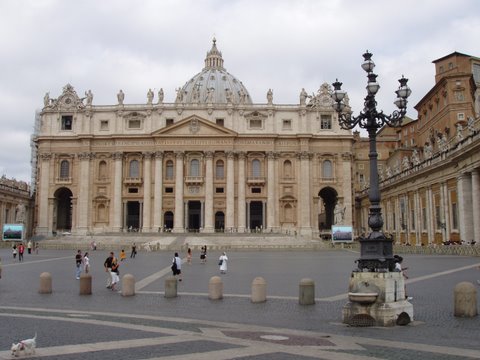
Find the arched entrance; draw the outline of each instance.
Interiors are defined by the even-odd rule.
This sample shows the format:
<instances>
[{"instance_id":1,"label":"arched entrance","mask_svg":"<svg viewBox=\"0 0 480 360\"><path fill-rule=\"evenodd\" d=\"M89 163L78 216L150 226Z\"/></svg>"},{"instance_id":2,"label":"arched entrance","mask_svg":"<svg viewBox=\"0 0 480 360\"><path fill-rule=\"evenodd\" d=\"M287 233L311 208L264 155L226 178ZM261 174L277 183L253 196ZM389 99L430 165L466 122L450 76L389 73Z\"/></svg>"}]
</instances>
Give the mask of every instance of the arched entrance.
<instances>
[{"instance_id":1,"label":"arched entrance","mask_svg":"<svg viewBox=\"0 0 480 360\"><path fill-rule=\"evenodd\" d=\"M70 189L63 187L57 190L54 194L55 202L54 214L53 231L71 231L72 227L72 197L73 195Z\"/></svg>"},{"instance_id":2,"label":"arched entrance","mask_svg":"<svg viewBox=\"0 0 480 360\"><path fill-rule=\"evenodd\" d=\"M323 208L320 208L318 217L319 231L321 232L327 230L331 230L331 226L333 225L334 219L334 210L337 200L338 194L336 190L330 187L326 187L321 189L318 195L322 199Z\"/></svg>"},{"instance_id":3,"label":"arched entrance","mask_svg":"<svg viewBox=\"0 0 480 360\"><path fill-rule=\"evenodd\" d=\"M174 223L174 216L173 212L169 211L166 211L164 215L164 231L170 231L173 229Z\"/></svg>"},{"instance_id":4,"label":"arched entrance","mask_svg":"<svg viewBox=\"0 0 480 360\"><path fill-rule=\"evenodd\" d=\"M139 231L140 227L140 203L137 201L128 201L127 204L126 211L127 209L126 220L126 226L129 231Z\"/></svg>"},{"instance_id":5,"label":"arched entrance","mask_svg":"<svg viewBox=\"0 0 480 360\"><path fill-rule=\"evenodd\" d=\"M223 212L219 211L215 213L215 230L216 232L220 232L224 231L224 227L225 217Z\"/></svg>"}]
</instances>

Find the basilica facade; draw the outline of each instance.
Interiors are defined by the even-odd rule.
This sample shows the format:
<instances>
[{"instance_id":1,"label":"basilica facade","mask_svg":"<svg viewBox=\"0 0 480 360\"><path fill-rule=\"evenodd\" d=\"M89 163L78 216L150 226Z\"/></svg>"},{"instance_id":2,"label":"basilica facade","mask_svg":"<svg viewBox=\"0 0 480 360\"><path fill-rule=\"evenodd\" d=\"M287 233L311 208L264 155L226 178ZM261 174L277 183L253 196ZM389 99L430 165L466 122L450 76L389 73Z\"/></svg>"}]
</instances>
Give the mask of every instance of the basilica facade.
<instances>
[{"instance_id":1,"label":"basilica facade","mask_svg":"<svg viewBox=\"0 0 480 360\"><path fill-rule=\"evenodd\" d=\"M148 233L171 232L240 232L265 231L317 236L332 227L335 206L343 209L341 223L353 224L352 156L353 134L340 128L332 105L330 84L323 84L318 91L310 95L302 88L297 104L276 104L272 89L266 91L265 102L254 103L242 82L225 70L223 57L214 40L211 48L207 53L202 70L176 90L176 99L173 103L164 102L164 91L147 90L144 104L128 104L125 100L127 91L119 90L116 104L95 105L94 94L89 89L82 98L69 83L55 99L46 94L34 137L36 166L34 234L45 235L66 232L78 235L139 231Z\"/></svg>"}]
</instances>

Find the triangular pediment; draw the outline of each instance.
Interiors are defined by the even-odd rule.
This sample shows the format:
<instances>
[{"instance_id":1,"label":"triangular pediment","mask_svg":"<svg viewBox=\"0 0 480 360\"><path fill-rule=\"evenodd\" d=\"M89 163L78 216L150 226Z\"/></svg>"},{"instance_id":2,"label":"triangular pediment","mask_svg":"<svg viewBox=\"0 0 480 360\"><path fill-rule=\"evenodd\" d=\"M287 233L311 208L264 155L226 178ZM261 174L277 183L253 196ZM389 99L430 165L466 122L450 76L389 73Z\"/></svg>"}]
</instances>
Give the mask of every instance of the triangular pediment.
<instances>
[{"instance_id":1,"label":"triangular pediment","mask_svg":"<svg viewBox=\"0 0 480 360\"><path fill-rule=\"evenodd\" d=\"M215 124L207 120L194 115L192 115L174 124L158 130L151 135L155 137L160 136L170 136L174 137L178 136L187 137L214 137L221 136L234 137L238 135L236 132Z\"/></svg>"}]
</instances>

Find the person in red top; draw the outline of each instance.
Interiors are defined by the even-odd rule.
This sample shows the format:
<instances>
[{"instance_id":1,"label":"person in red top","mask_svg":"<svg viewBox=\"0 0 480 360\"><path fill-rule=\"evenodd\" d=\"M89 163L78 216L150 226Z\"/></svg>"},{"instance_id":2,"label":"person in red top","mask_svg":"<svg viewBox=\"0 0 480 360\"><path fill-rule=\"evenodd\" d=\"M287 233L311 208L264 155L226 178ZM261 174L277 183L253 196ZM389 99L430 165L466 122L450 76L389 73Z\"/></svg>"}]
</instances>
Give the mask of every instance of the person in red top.
<instances>
[{"instance_id":1,"label":"person in red top","mask_svg":"<svg viewBox=\"0 0 480 360\"><path fill-rule=\"evenodd\" d=\"M24 247L23 243L19 243L21 244L18 246L19 262L22 262L23 260L23 256L25 249L25 245Z\"/></svg>"}]
</instances>

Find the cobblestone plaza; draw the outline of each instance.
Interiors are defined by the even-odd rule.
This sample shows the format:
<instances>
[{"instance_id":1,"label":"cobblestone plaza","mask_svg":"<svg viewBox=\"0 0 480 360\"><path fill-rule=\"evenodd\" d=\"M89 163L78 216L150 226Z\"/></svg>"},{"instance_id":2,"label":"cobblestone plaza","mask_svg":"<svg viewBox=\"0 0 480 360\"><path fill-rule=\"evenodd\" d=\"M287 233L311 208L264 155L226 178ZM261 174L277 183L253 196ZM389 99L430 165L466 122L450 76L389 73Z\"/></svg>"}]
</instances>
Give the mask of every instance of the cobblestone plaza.
<instances>
[{"instance_id":1,"label":"cobblestone plaza","mask_svg":"<svg viewBox=\"0 0 480 360\"><path fill-rule=\"evenodd\" d=\"M129 272L136 278L136 295L129 298L105 289L105 272L102 265L108 251L91 251L92 295L79 296L79 282L75 280L74 251L60 250L41 250L38 255L25 255L24 263L12 262L10 249L0 249L4 273L0 282L0 358L10 358L10 344L37 334L37 356L52 359L109 358L136 359L432 359L453 359L480 358L478 338L479 318L457 318L453 316L453 288L461 281L476 283L480 276L478 257L415 255L406 255L404 265L408 267L407 294L412 297L415 311L413 324L404 327L382 328L349 327L341 323L341 310L347 301L348 280L359 254L352 250L286 251L227 251L230 260L228 273L222 276L225 298L215 301L208 299L208 283L211 276L220 275L217 264L220 251L210 251L207 264L201 264L195 251L192 264L183 266L183 281L178 284L178 297L169 300L163 296L165 278L169 275L172 252L140 252L136 258L123 261L120 267L121 277ZM304 277L315 281L316 305L304 306L298 304L299 281ZM267 281L267 302L253 305L250 300L252 279L260 275ZM45 271L52 273L53 291L51 295L38 295L39 275Z\"/></svg>"}]
</instances>

